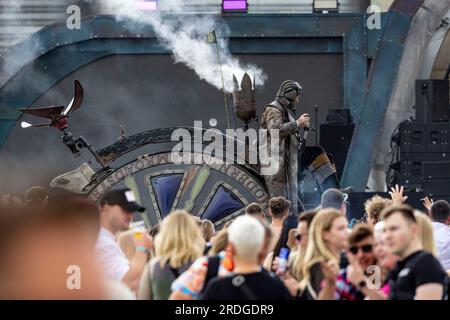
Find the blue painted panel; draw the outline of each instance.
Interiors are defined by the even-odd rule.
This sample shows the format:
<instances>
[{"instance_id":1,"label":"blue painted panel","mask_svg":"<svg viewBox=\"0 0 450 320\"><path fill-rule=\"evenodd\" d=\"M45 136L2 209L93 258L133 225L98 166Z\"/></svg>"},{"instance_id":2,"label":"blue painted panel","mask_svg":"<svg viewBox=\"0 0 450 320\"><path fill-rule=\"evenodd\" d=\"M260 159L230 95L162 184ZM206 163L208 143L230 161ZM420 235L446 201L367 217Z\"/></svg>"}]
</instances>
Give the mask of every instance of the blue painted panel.
<instances>
[{"instance_id":1,"label":"blue painted panel","mask_svg":"<svg viewBox=\"0 0 450 320\"><path fill-rule=\"evenodd\" d=\"M360 118L356 122L356 127L347 157L347 161L343 172L342 179L342 184L353 186L354 190L364 192L373 163L373 152L376 141L377 134L381 127L389 102L393 87L399 68L401 58L404 48L404 43L410 28L413 17L397 11L392 11L389 17L380 42L376 58L373 63L366 97Z\"/></svg>"},{"instance_id":2,"label":"blue painted panel","mask_svg":"<svg viewBox=\"0 0 450 320\"><path fill-rule=\"evenodd\" d=\"M376 53L376 51L379 45L379 41L380 41L383 34L383 31L386 26L390 13L390 12L386 13L382 13L381 16L381 29L377 29L369 30L367 32L367 42L368 58L371 59L375 57Z\"/></svg>"},{"instance_id":3,"label":"blue painted panel","mask_svg":"<svg viewBox=\"0 0 450 320\"><path fill-rule=\"evenodd\" d=\"M170 175L164 175L151 178L152 187L156 195L156 197L161 214L163 218L169 214L171 210L182 180L184 174L174 174Z\"/></svg>"},{"instance_id":4,"label":"blue painted panel","mask_svg":"<svg viewBox=\"0 0 450 320\"><path fill-rule=\"evenodd\" d=\"M201 219L207 219L213 222L215 222L226 217L231 214L243 208L244 204L230 191L222 186L219 186L207 208L203 214Z\"/></svg>"},{"instance_id":5,"label":"blue painted panel","mask_svg":"<svg viewBox=\"0 0 450 320\"><path fill-rule=\"evenodd\" d=\"M15 124L16 120L8 120L0 119L0 141L6 141L7 138L9 134L13 128Z\"/></svg>"},{"instance_id":6,"label":"blue painted panel","mask_svg":"<svg viewBox=\"0 0 450 320\"><path fill-rule=\"evenodd\" d=\"M358 121L361 115L362 111L366 87L367 73L366 75L367 65L367 56L365 42L365 36L362 29L357 29L350 32L344 36L344 72L344 83L343 87L344 93L344 99L343 108L347 108L351 110L351 113L356 123Z\"/></svg>"}]
</instances>

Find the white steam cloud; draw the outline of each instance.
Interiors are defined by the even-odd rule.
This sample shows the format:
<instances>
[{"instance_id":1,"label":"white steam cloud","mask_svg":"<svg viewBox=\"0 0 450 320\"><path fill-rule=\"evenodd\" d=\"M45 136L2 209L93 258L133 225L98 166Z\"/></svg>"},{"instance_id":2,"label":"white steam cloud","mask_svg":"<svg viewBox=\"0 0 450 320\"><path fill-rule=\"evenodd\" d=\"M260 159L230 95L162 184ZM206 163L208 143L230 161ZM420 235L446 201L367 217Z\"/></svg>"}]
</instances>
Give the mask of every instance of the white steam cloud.
<instances>
[{"instance_id":1,"label":"white steam cloud","mask_svg":"<svg viewBox=\"0 0 450 320\"><path fill-rule=\"evenodd\" d=\"M216 33L222 68L225 89L228 93L233 91L233 84L232 77L234 73L239 81L246 71L254 79L257 86L262 86L268 78L262 70L253 64L242 64L237 58L232 56L229 50L227 36L229 32L227 24L217 15L195 16L183 14L189 0L168 0L160 1L158 10L151 12L140 10L136 7L137 0L102 0L101 5L104 10L115 15L120 19L121 16L134 19L140 23L147 23L153 26L156 34L164 46L171 50L174 56L175 62L184 64L195 71L198 76L220 90L222 89L222 80L219 67L216 44L209 44L206 40L207 34L214 29Z\"/></svg>"}]
</instances>

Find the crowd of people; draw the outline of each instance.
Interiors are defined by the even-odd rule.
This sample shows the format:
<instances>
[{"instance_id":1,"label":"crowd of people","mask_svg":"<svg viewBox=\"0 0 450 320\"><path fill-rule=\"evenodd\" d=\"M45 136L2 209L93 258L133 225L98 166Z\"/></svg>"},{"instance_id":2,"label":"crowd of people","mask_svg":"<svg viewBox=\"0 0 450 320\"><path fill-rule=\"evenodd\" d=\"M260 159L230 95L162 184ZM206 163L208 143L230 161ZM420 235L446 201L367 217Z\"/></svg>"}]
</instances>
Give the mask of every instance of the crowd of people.
<instances>
[{"instance_id":1,"label":"crowd of people","mask_svg":"<svg viewBox=\"0 0 450 320\"><path fill-rule=\"evenodd\" d=\"M106 299L201 300L401 300L407 299L434 300L448 299L450 264L450 204L443 200L434 201L425 197L423 212L406 204L402 188L396 186L391 190L389 200L377 195L366 201L364 219L350 225L346 215L347 195L336 189L329 189L323 193L319 207L303 212L291 212L291 202L282 197L273 197L266 206L253 202L246 207L246 213L227 222L218 231L211 221L201 219L184 210L173 211L153 228L132 227L134 214L145 210L136 200L130 189L118 189L108 192L96 205L81 197L69 197L52 201L39 189L33 189L27 195L28 201L20 206L14 199L2 200L0 219L0 299Z\"/></svg>"}]
</instances>

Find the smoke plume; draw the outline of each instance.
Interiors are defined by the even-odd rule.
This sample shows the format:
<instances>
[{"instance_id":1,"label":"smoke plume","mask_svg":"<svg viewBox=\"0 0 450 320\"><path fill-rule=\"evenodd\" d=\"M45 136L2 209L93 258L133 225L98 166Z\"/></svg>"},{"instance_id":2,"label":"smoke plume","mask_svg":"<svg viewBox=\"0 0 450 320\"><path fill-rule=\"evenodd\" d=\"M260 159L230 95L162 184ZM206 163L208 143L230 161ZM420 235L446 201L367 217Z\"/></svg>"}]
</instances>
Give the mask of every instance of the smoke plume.
<instances>
[{"instance_id":1,"label":"smoke plume","mask_svg":"<svg viewBox=\"0 0 450 320\"><path fill-rule=\"evenodd\" d=\"M229 28L220 16L214 15L193 16L184 14L187 4L187 0L171 0L161 1L158 10L151 12L139 10L135 3L143 1L131 0L127 1L121 0L102 0L101 5L103 9L116 15L119 20L123 17L130 18L141 23L150 24L163 45L172 52L176 63L182 63L194 70L199 77L221 90L222 84L221 74L218 62L218 51L220 55L225 90L232 93L233 87L232 77L234 73L239 80L246 71L251 77L255 76L256 86L262 86L268 78L261 69L254 65L248 64L244 65L236 58L231 55L228 45ZM217 38L217 45L207 43L206 36L212 30L216 30Z\"/></svg>"}]
</instances>

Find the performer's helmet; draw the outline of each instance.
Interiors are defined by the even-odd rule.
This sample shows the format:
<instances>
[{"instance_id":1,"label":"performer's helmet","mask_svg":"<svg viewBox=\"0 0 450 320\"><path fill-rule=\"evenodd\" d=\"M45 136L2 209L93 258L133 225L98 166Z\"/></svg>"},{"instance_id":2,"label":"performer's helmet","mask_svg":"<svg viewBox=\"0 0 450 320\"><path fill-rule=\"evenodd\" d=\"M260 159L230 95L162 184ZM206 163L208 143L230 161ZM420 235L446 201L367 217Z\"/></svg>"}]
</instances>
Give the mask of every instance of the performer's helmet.
<instances>
[{"instance_id":1,"label":"performer's helmet","mask_svg":"<svg viewBox=\"0 0 450 320\"><path fill-rule=\"evenodd\" d=\"M290 101L291 102L295 102L296 98L300 96L302 91L302 86L297 82L291 80L287 80L282 83L282 84L277 94L277 97L283 97Z\"/></svg>"}]
</instances>

